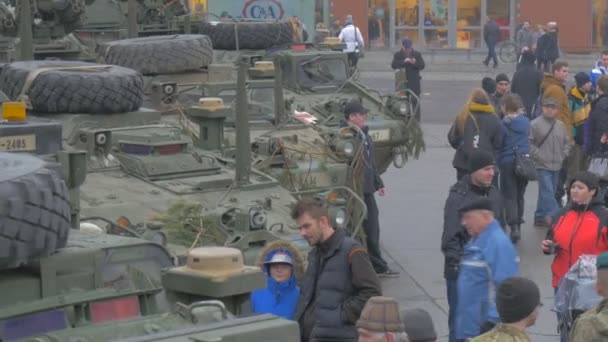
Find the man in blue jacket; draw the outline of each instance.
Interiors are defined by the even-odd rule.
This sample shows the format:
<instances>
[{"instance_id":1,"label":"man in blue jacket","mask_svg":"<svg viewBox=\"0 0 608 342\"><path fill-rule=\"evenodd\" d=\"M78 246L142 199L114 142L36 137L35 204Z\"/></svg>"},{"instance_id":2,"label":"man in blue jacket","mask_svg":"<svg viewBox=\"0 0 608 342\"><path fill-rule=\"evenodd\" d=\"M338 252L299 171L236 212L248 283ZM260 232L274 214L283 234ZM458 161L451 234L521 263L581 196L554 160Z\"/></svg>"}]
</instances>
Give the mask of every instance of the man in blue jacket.
<instances>
[{"instance_id":1,"label":"man in blue jacket","mask_svg":"<svg viewBox=\"0 0 608 342\"><path fill-rule=\"evenodd\" d=\"M492 329L500 321L495 302L496 298L496 289L503 280L519 275L519 259L512 243L494 217L492 210L492 202L486 198L478 198L464 203L460 210L462 222L471 238L465 246L464 254L461 263L461 268L458 280L458 305L456 321L456 338L460 341L475 337Z\"/></svg>"}]
</instances>

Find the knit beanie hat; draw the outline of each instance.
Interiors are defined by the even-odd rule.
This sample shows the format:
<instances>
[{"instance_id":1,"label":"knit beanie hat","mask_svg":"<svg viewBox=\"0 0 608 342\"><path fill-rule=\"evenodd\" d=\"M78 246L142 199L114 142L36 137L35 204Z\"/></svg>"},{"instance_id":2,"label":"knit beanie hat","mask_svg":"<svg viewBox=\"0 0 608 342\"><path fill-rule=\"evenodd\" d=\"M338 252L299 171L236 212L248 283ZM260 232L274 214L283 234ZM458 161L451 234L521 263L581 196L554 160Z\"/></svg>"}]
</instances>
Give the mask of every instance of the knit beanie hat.
<instances>
[{"instance_id":1,"label":"knit beanie hat","mask_svg":"<svg viewBox=\"0 0 608 342\"><path fill-rule=\"evenodd\" d=\"M576 86L579 88L580 88L587 83L591 82L591 78L590 77L587 73L583 72L577 72L579 73L575 74L574 78L576 82Z\"/></svg>"},{"instance_id":2,"label":"knit beanie hat","mask_svg":"<svg viewBox=\"0 0 608 342\"><path fill-rule=\"evenodd\" d=\"M532 281L528 279L520 277L513 277L505 280L499 285L496 295L496 302L497 308L500 318L503 323L514 323L523 320L533 312L540 303L540 292L538 286Z\"/></svg>"},{"instance_id":3,"label":"knit beanie hat","mask_svg":"<svg viewBox=\"0 0 608 342\"><path fill-rule=\"evenodd\" d=\"M473 173L477 171L490 165L494 165L495 161L493 155L485 150L479 149L474 149L469 158L469 174Z\"/></svg>"},{"instance_id":4,"label":"knit beanie hat","mask_svg":"<svg viewBox=\"0 0 608 342\"><path fill-rule=\"evenodd\" d=\"M598 176L591 172L587 171L580 171L573 175L570 182L569 186L570 188L575 181L579 181L585 184L589 189L589 190L598 189L599 187L599 180Z\"/></svg>"},{"instance_id":5,"label":"knit beanie hat","mask_svg":"<svg viewBox=\"0 0 608 342\"><path fill-rule=\"evenodd\" d=\"M437 334L431 317L427 311L422 309L412 309L408 310L401 311L401 318L404 323L405 331L407 333L410 342L435 341L437 338Z\"/></svg>"},{"instance_id":6,"label":"knit beanie hat","mask_svg":"<svg viewBox=\"0 0 608 342\"><path fill-rule=\"evenodd\" d=\"M404 332L404 325L400 318L398 304L396 300L392 298L379 296L375 296L370 298L367 302L362 311L359 319L356 323L356 327L365 329L374 332L389 332L400 333Z\"/></svg>"},{"instance_id":7,"label":"knit beanie hat","mask_svg":"<svg viewBox=\"0 0 608 342\"><path fill-rule=\"evenodd\" d=\"M497 82L495 83L504 82L510 82L510 81L507 75L503 73L501 73L497 75L495 81Z\"/></svg>"},{"instance_id":8,"label":"knit beanie hat","mask_svg":"<svg viewBox=\"0 0 608 342\"><path fill-rule=\"evenodd\" d=\"M494 94L496 91L496 81L490 77L484 77L482 80L482 84L481 86L484 91L489 94Z\"/></svg>"}]
</instances>

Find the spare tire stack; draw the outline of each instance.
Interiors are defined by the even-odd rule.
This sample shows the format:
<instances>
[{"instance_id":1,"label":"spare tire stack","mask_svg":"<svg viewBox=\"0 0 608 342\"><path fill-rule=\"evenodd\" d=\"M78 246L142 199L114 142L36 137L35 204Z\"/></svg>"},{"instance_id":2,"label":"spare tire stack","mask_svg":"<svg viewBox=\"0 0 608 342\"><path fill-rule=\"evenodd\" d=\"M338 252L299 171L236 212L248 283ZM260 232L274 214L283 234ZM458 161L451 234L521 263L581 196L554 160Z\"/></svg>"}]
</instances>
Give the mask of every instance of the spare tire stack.
<instances>
[{"instance_id":1,"label":"spare tire stack","mask_svg":"<svg viewBox=\"0 0 608 342\"><path fill-rule=\"evenodd\" d=\"M0 153L0 194L0 242L0 269L15 268L41 257L49 256L58 249L66 246L70 224L70 205L68 189L61 174L44 161L34 156L12 153Z\"/></svg>"},{"instance_id":2,"label":"spare tire stack","mask_svg":"<svg viewBox=\"0 0 608 342\"><path fill-rule=\"evenodd\" d=\"M290 22L233 22L223 21L221 22L204 22L201 24L200 33L207 35L211 38L214 49L233 50L237 48L236 44L235 25L238 33L238 49L251 49L258 50L292 43L293 39L293 30Z\"/></svg>"}]
</instances>

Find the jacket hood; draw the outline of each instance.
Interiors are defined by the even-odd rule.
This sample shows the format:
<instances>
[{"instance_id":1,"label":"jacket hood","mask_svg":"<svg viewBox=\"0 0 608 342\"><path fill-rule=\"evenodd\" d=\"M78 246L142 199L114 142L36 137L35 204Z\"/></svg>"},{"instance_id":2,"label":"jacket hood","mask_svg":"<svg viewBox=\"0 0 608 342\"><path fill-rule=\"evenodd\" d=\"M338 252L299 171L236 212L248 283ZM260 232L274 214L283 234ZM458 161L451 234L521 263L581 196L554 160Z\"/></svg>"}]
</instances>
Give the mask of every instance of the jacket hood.
<instances>
[{"instance_id":1,"label":"jacket hood","mask_svg":"<svg viewBox=\"0 0 608 342\"><path fill-rule=\"evenodd\" d=\"M583 94L581 92L579 88L575 86L572 86L569 92L570 95L580 100L584 100L586 96Z\"/></svg>"},{"instance_id":2,"label":"jacket hood","mask_svg":"<svg viewBox=\"0 0 608 342\"><path fill-rule=\"evenodd\" d=\"M604 67L602 64L601 60L598 60L595 65L595 68L599 70L603 70L605 72L603 73L608 73L608 68Z\"/></svg>"},{"instance_id":3,"label":"jacket hood","mask_svg":"<svg viewBox=\"0 0 608 342\"><path fill-rule=\"evenodd\" d=\"M513 117L506 115L505 116L502 121L504 125L507 129L517 133L525 133L527 128L529 124L529 120L523 115L518 115L514 117Z\"/></svg>"},{"instance_id":4,"label":"jacket hood","mask_svg":"<svg viewBox=\"0 0 608 342\"><path fill-rule=\"evenodd\" d=\"M295 245L288 241L282 240L276 240L270 243L269 243L261 250L256 263L256 266L260 267L266 273L268 273L266 267L264 266L264 262L270 260L274 254L279 250L283 250L288 252L293 257L294 263L294 270L293 274L298 280L302 279L304 272L304 258L302 254ZM271 279L271 277L267 277Z\"/></svg>"},{"instance_id":5,"label":"jacket hood","mask_svg":"<svg viewBox=\"0 0 608 342\"><path fill-rule=\"evenodd\" d=\"M554 75L549 73L545 73L545 75L541 84L541 89L546 89L548 86L553 85L557 85L561 87L564 87L563 83L556 78L555 77Z\"/></svg>"}]
</instances>

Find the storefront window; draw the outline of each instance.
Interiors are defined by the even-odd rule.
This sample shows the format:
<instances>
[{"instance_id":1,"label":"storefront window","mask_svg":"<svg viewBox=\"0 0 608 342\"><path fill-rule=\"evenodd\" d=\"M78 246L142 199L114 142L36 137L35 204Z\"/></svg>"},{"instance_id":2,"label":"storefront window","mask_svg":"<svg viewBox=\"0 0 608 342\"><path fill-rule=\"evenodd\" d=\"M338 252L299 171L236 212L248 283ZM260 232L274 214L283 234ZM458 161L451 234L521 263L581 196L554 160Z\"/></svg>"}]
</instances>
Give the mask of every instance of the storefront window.
<instances>
[{"instance_id":1,"label":"storefront window","mask_svg":"<svg viewBox=\"0 0 608 342\"><path fill-rule=\"evenodd\" d=\"M395 0L395 26L418 26L419 20L419 0Z\"/></svg>"},{"instance_id":2,"label":"storefront window","mask_svg":"<svg viewBox=\"0 0 608 342\"><path fill-rule=\"evenodd\" d=\"M426 48L445 48L449 46L448 41L448 29L425 29L424 32L425 38Z\"/></svg>"},{"instance_id":3,"label":"storefront window","mask_svg":"<svg viewBox=\"0 0 608 342\"><path fill-rule=\"evenodd\" d=\"M369 0L368 27L368 36L370 41L370 45L372 49L381 48L387 48L389 40L389 29L390 5L388 0Z\"/></svg>"},{"instance_id":4,"label":"storefront window","mask_svg":"<svg viewBox=\"0 0 608 342\"><path fill-rule=\"evenodd\" d=\"M593 0L592 5L592 44L597 47L608 47L608 0Z\"/></svg>"},{"instance_id":5,"label":"storefront window","mask_svg":"<svg viewBox=\"0 0 608 342\"><path fill-rule=\"evenodd\" d=\"M402 40L405 38L409 38L413 43L415 48L419 48L421 45L419 41L418 29L398 29L395 33L396 42L395 44L397 47L401 47Z\"/></svg>"},{"instance_id":6,"label":"storefront window","mask_svg":"<svg viewBox=\"0 0 608 342\"><path fill-rule=\"evenodd\" d=\"M456 42L456 48L463 49L476 49L481 48L481 29L461 29L457 29Z\"/></svg>"},{"instance_id":7,"label":"storefront window","mask_svg":"<svg viewBox=\"0 0 608 342\"><path fill-rule=\"evenodd\" d=\"M460 27L477 26L478 28L481 24L481 0L461 0L457 2L457 26Z\"/></svg>"},{"instance_id":8,"label":"storefront window","mask_svg":"<svg viewBox=\"0 0 608 342\"><path fill-rule=\"evenodd\" d=\"M510 0L494 0L490 1L487 1L487 16L493 18L500 27L500 36L499 41L504 41L510 39Z\"/></svg>"},{"instance_id":9,"label":"storefront window","mask_svg":"<svg viewBox=\"0 0 608 342\"><path fill-rule=\"evenodd\" d=\"M424 26L446 26L448 22L448 0L424 0Z\"/></svg>"}]
</instances>

